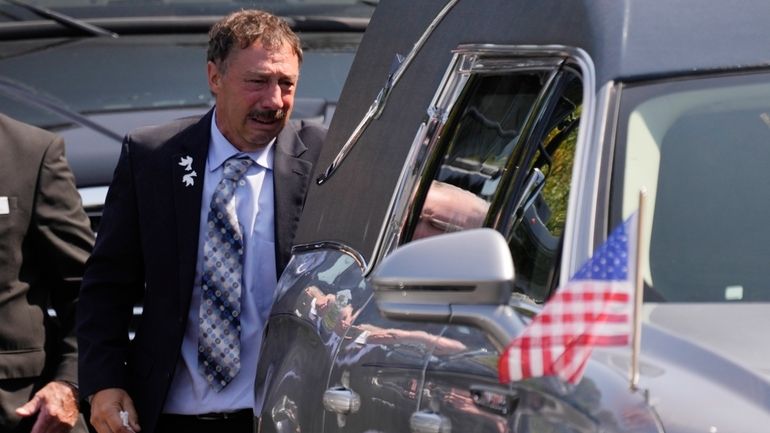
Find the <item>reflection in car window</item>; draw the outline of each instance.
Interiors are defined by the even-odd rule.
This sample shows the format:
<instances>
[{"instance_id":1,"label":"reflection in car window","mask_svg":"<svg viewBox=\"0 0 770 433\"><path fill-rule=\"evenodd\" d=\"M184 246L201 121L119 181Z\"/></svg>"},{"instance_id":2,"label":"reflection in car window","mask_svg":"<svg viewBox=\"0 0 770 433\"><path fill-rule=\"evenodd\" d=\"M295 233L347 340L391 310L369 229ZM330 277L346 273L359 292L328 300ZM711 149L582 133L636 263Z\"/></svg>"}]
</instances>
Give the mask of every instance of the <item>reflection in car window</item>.
<instances>
[{"instance_id":1,"label":"reflection in car window","mask_svg":"<svg viewBox=\"0 0 770 433\"><path fill-rule=\"evenodd\" d=\"M450 115L443 146L445 150L434 165L432 182L426 184L422 205L412 211L412 240L451 231L494 225L507 235L516 271L516 290L539 302L545 301L557 282L561 239L565 224L574 155L581 109L583 87L579 75L567 67L560 74L544 112L535 116L532 111L550 71L534 71L471 76L462 97ZM518 167L527 168L519 173L511 173L522 185L511 193L509 185L500 185L504 172ZM504 201L507 214L499 221L493 221L489 210L492 203L496 209ZM538 123L527 138L520 135L528 118L538 118Z\"/></svg>"},{"instance_id":2,"label":"reflection in car window","mask_svg":"<svg viewBox=\"0 0 770 433\"><path fill-rule=\"evenodd\" d=\"M770 287L767 283L767 265L770 254L770 232L767 221L770 210L770 201L759 193L770 186L770 171L766 168L770 157L770 86L767 75L752 74L637 85L623 89L618 130L619 147L616 151L613 204L615 221L634 210L639 189L643 187L648 191L648 215L641 240L649 245L647 256L642 261L647 301L692 302L770 302Z\"/></svg>"},{"instance_id":3,"label":"reflection in car window","mask_svg":"<svg viewBox=\"0 0 770 433\"><path fill-rule=\"evenodd\" d=\"M433 181L427 185L422 205L413 210L412 223L407 225L407 230L412 230L412 235L404 237L415 239L451 231L480 227L485 223L488 206L500 188L500 181L509 160L515 152L521 130L541 89L547 73L543 71L494 75L479 75L471 77L465 91L465 96L456 106L451 115L444 144L440 146L446 149L434 165Z\"/></svg>"},{"instance_id":4,"label":"reflection in car window","mask_svg":"<svg viewBox=\"0 0 770 433\"><path fill-rule=\"evenodd\" d=\"M328 254L321 250L311 253L296 255L282 275L276 290L281 293L294 287L304 287L296 298L286 297L295 302L291 309L296 316L310 322L327 344L334 345L344 336L358 312L368 300L370 294L363 281L358 263L348 255L340 254ZM283 299L281 294L276 299Z\"/></svg>"},{"instance_id":5,"label":"reflection in car window","mask_svg":"<svg viewBox=\"0 0 770 433\"><path fill-rule=\"evenodd\" d=\"M515 289L540 302L545 301L558 282L558 267L562 235L565 224L582 98L582 82L574 72L566 71L564 80L558 85L555 103L528 143L532 153L527 163L522 165L527 168L527 175L523 190L517 193L517 202L512 216L512 229L508 238L516 271Z\"/></svg>"}]
</instances>

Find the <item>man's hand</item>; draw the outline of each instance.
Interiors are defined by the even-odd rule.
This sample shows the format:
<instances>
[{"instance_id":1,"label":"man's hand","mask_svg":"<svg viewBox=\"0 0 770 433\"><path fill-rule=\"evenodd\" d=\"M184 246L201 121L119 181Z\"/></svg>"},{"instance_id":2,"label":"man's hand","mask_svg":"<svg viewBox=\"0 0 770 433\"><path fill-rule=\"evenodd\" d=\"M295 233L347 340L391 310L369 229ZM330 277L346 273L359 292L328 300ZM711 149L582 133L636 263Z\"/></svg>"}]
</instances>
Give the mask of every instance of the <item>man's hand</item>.
<instances>
[{"instance_id":1,"label":"man's hand","mask_svg":"<svg viewBox=\"0 0 770 433\"><path fill-rule=\"evenodd\" d=\"M90 421L93 427L100 433L124 433L139 432L141 429L138 423L138 416L134 407L133 401L125 390L118 388L110 388L101 390L94 394L91 403L91 416ZM121 412L127 413L127 418L126 415L121 416ZM123 423L125 418L128 423Z\"/></svg>"},{"instance_id":2,"label":"man's hand","mask_svg":"<svg viewBox=\"0 0 770 433\"><path fill-rule=\"evenodd\" d=\"M74 427L79 414L75 392L71 386L62 382L52 381L37 392L29 402L16 409L16 414L22 417L29 417L37 414L37 418L30 433L67 433Z\"/></svg>"}]
</instances>

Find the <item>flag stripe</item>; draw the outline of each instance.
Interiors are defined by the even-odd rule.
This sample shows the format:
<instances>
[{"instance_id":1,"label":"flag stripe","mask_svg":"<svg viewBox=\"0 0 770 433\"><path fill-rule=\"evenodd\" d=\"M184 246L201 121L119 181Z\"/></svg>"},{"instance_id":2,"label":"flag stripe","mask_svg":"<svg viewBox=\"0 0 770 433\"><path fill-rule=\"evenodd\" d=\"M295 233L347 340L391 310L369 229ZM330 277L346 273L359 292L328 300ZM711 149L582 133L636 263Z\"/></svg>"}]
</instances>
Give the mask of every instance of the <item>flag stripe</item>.
<instances>
[{"instance_id":1,"label":"flag stripe","mask_svg":"<svg viewBox=\"0 0 770 433\"><path fill-rule=\"evenodd\" d=\"M630 298L630 294L626 293L600 292L585 292L581 293L565 292L557 292L555 295L554 301L559 301L567 303L578 301L583 301L588 302L592 301L615 302L623 303L628 302ZM571 284L579 289L580 289L579 284Z\"/></svg>"},{"instance_id":2,"label":"flag stripe","mask_svg":"<svg viewBox=\"0 0 770 433\"><path fill-rule=\"evenodd\" d=\"M503 356L500 356L498 360L498 374L500 382L507 383L513 381L510 370L508 361L511 357L510 352L518 349L512 348L511 349L507 349Z\"/></svg>"},{"instance_id":3,"label":"flag stripe","mask_svg":"<svg viewBox=\"0 0 770 433\"><path fill-rule=\"evenodd\" d=\"M629 336L626 332L626 334L604 335L589 334L571 335L562 335L546 338L539 338L533 339L525 337L514 341L509 347L514 347L523 351L528 351L534 348L546 348L555 345L567 345L571 344L582 345L600 344L601 345L620 345L627 344Z\"/></svg>"},{"instance_id":4,"label":"flag stripe","mask_svg":"<svg viewBox=\"0 0 770 433\"><path fill-rule=\"evenodd\" d=\"M524 377L529 377L533 376L533 372L531 370L530 356L533 352L529 350L529 346L526 346L519 352L521 361L521 365L522 369L521 376Z\"/></svg>"}]
</instances>

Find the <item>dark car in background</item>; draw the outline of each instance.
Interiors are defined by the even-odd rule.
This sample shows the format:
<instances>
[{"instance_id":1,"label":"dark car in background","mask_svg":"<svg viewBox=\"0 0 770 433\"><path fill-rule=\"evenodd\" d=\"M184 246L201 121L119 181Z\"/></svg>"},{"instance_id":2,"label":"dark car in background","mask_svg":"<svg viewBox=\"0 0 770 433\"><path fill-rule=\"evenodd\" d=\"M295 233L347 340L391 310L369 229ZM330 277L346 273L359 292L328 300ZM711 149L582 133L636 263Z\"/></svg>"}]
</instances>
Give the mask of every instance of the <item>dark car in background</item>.
<instances>
[{"instance_id":1,"label":"dark car in background","mask_svg":"<svg viewBox=\"0 0 770 433\"><path fill-rule=\"evenodd\" d=\"M358 44L375 5L355 0L267 0L263 1L215 0L134 0L1 0L0 5L0 111L14 118L61 134L65 138L67 155L85 206L96 229L104 198L118 156L123 135L134 128L206 112L214 104L206 80L205 67L208 28L219 18L240 8L260 8L284 17L300 35L305 52L294 110L294 118L309 119L328 125Z\"/></svg>"},{"instance_id":2,"label":"dark car in background","mask_svg":"<svg viewBox=\"0 0 770 433\"><path fill-rule=\"evenodd\" d=\"M280 279L259 362L256 395L261 404L259 432L366 433L535 433L662 432L673 433L766 432L770 423L770 225L770 170L770 25L770 3L764 0L705 2L694 0L419 0L387 0L378 5L354 61L317 167L318 182L310 188L289 266ZM581 381L573 385L547 376L501 384L498 368L503 348L542 312L543 306L608 237L609 233L637 209L640 189L647 189L647 210L641 232L640 269L644 284L640 348L614 347L594 348Z\"/></svg>"}]
</instances>

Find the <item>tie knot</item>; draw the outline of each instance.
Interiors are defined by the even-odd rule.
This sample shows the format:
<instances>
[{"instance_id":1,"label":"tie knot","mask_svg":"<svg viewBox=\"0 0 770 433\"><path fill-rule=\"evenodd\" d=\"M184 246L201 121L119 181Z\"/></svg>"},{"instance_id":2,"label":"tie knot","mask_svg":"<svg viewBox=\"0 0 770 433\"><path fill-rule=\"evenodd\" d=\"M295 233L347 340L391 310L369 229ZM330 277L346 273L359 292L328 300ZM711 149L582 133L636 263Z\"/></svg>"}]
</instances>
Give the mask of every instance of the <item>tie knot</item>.
<instances>
[{"instance_id":1,"label":"tie knot","mask_svg":"<svg viewBox=\"0 0 770 433\"><path fill-rule=\"evenodd\" d=\"M239 157L235 158L231 158L225 161L224 166L224 171L223 178L226 179L231 180L235 182L239 181L248 169L254 162L251 158L245 157Z\"/></svg>"}]
</instances>

